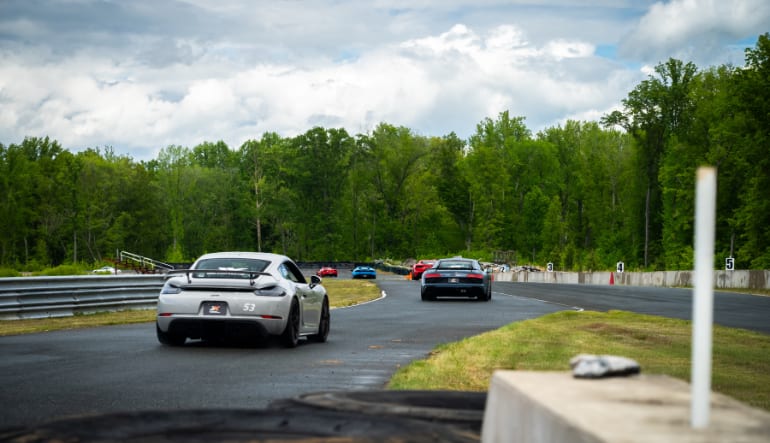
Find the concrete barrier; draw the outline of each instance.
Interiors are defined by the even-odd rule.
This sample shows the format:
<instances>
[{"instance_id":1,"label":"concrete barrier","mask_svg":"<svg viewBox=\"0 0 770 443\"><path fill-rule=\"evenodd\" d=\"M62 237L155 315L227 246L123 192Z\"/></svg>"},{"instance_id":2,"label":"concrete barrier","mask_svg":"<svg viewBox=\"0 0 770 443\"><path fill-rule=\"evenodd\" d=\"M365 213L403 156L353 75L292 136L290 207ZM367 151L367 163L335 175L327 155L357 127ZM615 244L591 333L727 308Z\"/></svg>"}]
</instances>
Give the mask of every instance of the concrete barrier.
<instances>
[{"instance_id":1,"label":"concrete barrier","mask_svg":"<svg viewBox=\"0 0 770 443\"><path fill-rule=\"evenodd\" d=\"M534 272L522 271L516 272L511 271L495 273L495 281L511 282L579 284L609 285L611 273L615 285L672 287L691 287L694 271L626 272L622 273L600 272ZM714 287L720 289L770 289L770 270L736 270L732 271L716 270L714 274Z\"/></svg>"},{"instance_id":2,"label":"concrete barrier","mask_svg":"<svg viewBox=\"0 0 770 443\"><path fill-rule=\"evenodd\" d=\"M711 392L711 421L706 429L694 429L690 427L690 388L686 382L661 375L643 375L597 379L577 379L567 372L498 371L493 376L487 398L482 430L482 443L522 442L535 443L593 443L604 442L645 443L674 442L702 443L723 442L764 443L770 441L770 413L747 406L727 396Z\"/></svg>"}]
</instances>

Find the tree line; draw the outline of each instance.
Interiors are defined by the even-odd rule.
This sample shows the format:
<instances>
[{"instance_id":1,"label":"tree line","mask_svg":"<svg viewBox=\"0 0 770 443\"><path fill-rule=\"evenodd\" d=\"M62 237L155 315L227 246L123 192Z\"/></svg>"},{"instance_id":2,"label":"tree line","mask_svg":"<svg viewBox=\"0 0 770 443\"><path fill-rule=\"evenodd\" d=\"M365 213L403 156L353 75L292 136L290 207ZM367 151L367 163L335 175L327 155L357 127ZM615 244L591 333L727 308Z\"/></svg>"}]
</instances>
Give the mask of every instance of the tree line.
<instances>
[{"instance_id":1,"label":"tree line","mask_svg":"<svg viewBox=\"0 0 770 443\"><path fill-rule=\"evenodd\" d=\"M293 138L268 132L233 149L222 142L205 142L192 148L173 145L161 149L156 159L138 162L107 147L73 153L47 137L27 137L20 143L0 147L0 267L23 269L70 263L103 261L120 249L171 262L190 261L202 253L226 250L251 250L283 253L304 261L360 261L381 258L431 258L457 254L518 264L554 264L559 270L607 270L621 259L629 270L692 269L695 168L711 164L718 168L716 261L732 255L738 268L769 269L770 261L770 37L765 33L746 53L745 67L724 65L703 70L674 58L662 63L622 101L622 108L594 122L571 121L533 134L522 117L505 112L477 123L475 134L465 141L452 133L439 137L421 136L410 129L381 123L369 133L352 135L341 129L315 127Z\"/></svg>"}]
</instances>

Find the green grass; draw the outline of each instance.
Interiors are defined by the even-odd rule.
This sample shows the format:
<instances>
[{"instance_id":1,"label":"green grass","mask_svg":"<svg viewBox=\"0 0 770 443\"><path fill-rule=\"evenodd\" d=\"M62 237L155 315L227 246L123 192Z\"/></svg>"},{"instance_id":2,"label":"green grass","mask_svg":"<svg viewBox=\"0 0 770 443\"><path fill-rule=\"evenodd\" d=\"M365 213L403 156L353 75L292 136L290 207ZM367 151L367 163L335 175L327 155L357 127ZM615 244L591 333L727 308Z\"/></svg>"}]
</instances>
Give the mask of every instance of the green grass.
<instances>
[{"instance_id":1,"label":"green grass","mask_svg":"<svg viewBox=\"0 0 770 443\"><path fill-rule=\"evenodd\" d=\"M20 272L10 268L4 268L0 267L0 278L11 277L21 277L22 275Z\"/></svg>"},{"instance_id":2,"label":"green grass","mask_svg":"<svg viewBox=\"0 0 770 443\"><path fill-rule=\"evenodd\" d=\"M13 335L70 329L125 324L151 322L155 321L156 310L128 310L124 311L96 313L92 314L81 314L67 317L13 320L0 321L0 336ZM324 279L323 284L327 290L331 308L345 307L380 298L381 292L374 282L369 281Z\"/></svg>"},{"instance_id":3,"label":"green grass","mask_svg":"<svg viewBox=\"0 0 770 443\"><path fill-rule=\"evenodd\" d=\"M390 382L389 389L413 389L486 391L494 370L569 370L569 359L581 353L618 355L634 359L640 364L643 373L667 375L689 381L691 365L691 322L613 310L608 313L564 311L529 320L513 323L496 330L457 342L438 346L427 359L414 362L398 370ZM770 410L770 336L745 330L715 326L713 331L712 372L712 389L735 398L752 406Z\"/></svg>"},{"instance_id":4,"label":"green grass","mask_svg":"<svg viewBox=\"0 0 770 443\"><path fill-rule=\"evenodd\" d=\"M715 289L715 291L727 292L742 293L754 295L765 296L770 296L770 289L757 289L735 288L730 289Z\"/></svg>"},{"instance_id":5,"label":"green grass","mask_svg":"<svg viewBox=\"0 0 770 443\"><path fill-rule=\"evenodd\" d=\"M329 298L331 307L345 307L376 299L381 296L381 291L374 281L354 280L340 280L329 278L325 278L322 285L326 288Z\"/></svg>"},{"instance_id":6,"label":"green grass","mask_svg":"<svg viewBox=\"0 0 770 443\"><path fill-rule=\"evenodd\" d=\"M96 313L92 314L77 314L73 316L65 317L13 320L0 320L0 336L14 335L91 327L137 323L150 322L155 320L155 310L128 310L124 311Z\"/></svg>"}]
</instances>

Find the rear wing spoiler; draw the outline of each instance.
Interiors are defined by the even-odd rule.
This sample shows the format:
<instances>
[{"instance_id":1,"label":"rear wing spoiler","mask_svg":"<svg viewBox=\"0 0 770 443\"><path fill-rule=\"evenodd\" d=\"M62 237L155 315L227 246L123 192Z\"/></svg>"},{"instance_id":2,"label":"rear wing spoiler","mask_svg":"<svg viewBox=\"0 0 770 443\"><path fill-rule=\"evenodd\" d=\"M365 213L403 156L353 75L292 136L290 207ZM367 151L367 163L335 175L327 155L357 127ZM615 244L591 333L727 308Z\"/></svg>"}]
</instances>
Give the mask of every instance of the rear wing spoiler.
<instances>
[{"instance_id":1,"label":"rear wing spoiler","mask_svg":"<svg viewBox=\"0 0 770 443\"><path fill-rule=\"evenodd\" d=\"M258 271L238 270L206 269L175 269L167 272L166 275L169 278L178 275L182 275L186 276L188 284L192 283L191 278L221 278L240 279L249 278L251 287L255 285L255 281L261 276L268 276L272 277L272 274L265 272Z\"/></svg>"}]
</instances>

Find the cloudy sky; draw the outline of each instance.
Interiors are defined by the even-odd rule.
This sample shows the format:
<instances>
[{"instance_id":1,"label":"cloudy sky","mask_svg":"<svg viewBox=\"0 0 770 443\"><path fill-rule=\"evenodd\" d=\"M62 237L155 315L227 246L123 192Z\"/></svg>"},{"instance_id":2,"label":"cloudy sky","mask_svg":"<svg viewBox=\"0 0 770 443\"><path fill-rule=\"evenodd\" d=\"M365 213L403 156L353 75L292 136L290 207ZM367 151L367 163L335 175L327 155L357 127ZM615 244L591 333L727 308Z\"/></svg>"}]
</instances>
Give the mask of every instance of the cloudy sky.
<instances>
[{"instance_id":1,"label":"cloudy sky","mask_svg":"<svg viewBox=\"0 0 770 443\"><path fill-rule=\"evenodd\" d=\"M650 68L672 57L706 68L723 64L744 65L744 48L754 46L759 35L770 31L770 1L759 0L319 0L0 0L0 144L20 143L26 136L50 136L72 152L91 147L112 146L116 153L140 160L155 158L159 149L173 144L191 147L203 142L223 140L233 149L270 131L289 138L317 126L345 129L354 134L370 132L380 121L409 128L419 135L439 136L454 132L463 139L471 135L479 122L507 110L514 116L523 116L533 132L571 120L594 120L620 105L622 98L651 72Z\"/></svg>"}]
</instances>

